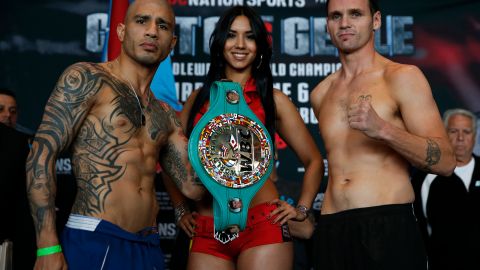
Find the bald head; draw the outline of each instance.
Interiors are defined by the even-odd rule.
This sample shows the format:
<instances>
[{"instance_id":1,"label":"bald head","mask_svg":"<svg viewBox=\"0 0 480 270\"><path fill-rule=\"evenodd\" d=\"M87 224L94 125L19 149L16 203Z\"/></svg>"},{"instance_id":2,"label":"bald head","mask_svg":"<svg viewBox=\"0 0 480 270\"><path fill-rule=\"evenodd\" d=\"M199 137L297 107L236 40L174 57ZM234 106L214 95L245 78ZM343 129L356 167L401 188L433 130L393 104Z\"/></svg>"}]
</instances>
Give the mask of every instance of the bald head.
<instances>
[{"instance_id":1,"label":"bald head","mask_svg":"<svg viewBox=\"0 0 480 270\"><path fill-rule=\"evenodd\" d=\"M174 20L174 12L170 4L167 0L136 0L131 4L130 4L127 10L124 20L124 24L125 24L130 20L132 20L135 15L137 10L143 5L157 5L159 8L168 10L168 12L172 14Z\"/></svg>"},{"instance_id":2,"label":"bald head","mask_svg":"<svg viewBox=\"0 0 480 270\"><path fill-rule=\"evenodd\" d=\"M143 65L151 67L158 66L158 64L166 58L173 48L176 42L176 38L174 34L175 26L175 17L172 8L167 0L136 0L129 6L123 23L117 25L117 35L122 44L122 50L120 56L124 55Z\"/></svg>"}]
</instances>

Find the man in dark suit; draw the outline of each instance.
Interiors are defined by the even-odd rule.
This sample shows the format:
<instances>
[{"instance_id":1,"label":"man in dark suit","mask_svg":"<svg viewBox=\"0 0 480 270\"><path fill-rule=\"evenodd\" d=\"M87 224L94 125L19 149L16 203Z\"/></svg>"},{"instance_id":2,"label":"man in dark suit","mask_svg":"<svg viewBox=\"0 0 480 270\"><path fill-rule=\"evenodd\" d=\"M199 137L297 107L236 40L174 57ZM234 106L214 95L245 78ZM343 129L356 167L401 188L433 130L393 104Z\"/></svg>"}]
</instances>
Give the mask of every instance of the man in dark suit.
<instances>
[{"instance_id":1,"label":"man in dark suit","mask_svg":"<svg viewBox=\"0 0 480 270\"><path fill-rule=\"evenodd\" d=\"M431 174L421 173L415 174L412 180L416 195L414 207L417 218L427 246L430 269L454 269L458 270L469 269L480 269L480 261L478 257L480 253L480 225L478 221L480 217L480 158L472 154L475 143L477 118L473 113L462 109L452 109L444 113L444 121L450 141L455 151L457 166L453 174L448 177L444 177Z\"/></svg>"},{"instance_id":2,"label":"man in dark suit","mask_svg":"<svg viewBox=\"0 0 480 270\"><path fill-rule=\"evenodd\" d=\"M29 213L29 209L26 190L26 168L25 170L26 159L29 152L29 135L23 133L15 130L17 122L17 108L16 99L14 93L5 89L0 89L0 213L2 213L2 222L0 222L0 244L7 239L13 242L13 262L15 269L32 269L35 256L35 237L33 225L33 221Z\"/></svg>"},{"instance_id":3,"label":"man in dark suit","mask_svg":"<svg viewBox=\"0 0 480 270\"><path fill-rule=\"evenodd\" d=\"M2 123L7 126L14 128L15 128L17 120L17 107L16 98L15 94L11 91L7 89L0 89L0 123Z\"/></svg>"}]
</instances>

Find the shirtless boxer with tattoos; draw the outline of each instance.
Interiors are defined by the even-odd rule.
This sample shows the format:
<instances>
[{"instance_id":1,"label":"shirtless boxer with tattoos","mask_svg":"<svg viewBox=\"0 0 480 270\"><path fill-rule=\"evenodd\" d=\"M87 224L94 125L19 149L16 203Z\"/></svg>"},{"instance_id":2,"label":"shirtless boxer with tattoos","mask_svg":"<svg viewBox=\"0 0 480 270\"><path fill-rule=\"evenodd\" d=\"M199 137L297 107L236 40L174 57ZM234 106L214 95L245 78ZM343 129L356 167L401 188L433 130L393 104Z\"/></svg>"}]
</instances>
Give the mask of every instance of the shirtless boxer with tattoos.
<instances>
[{"instance_id":1,"label":"shirtless boxer with tattoos","mask_svg":"<svg viewBox=\"0 0 480 270\"><path fill-rule=\"evenodd\" d=\"M187 140L173 110L166 104L156 100L150 88L151 81L161 61L170 53L176 42L174 13L167 0L137 0L129 6L124 22L115 29L122 44L120 56L112 62L102 63L77 63L67 68L58 81L47 103L42 122L37 132L27 164L28 176L27 187L36 230L38 247L36 269L66 269L67 265L69 269L163 269L163 257L161 253L155 219L158 211L154 187L157 160L161 163L163 170L174 180L181 191L189 198L200 199L205 189L194 180L193 171L188 162ZM73 167L78 190L68 223L62 236L58 238L55 226L55 195L56 191L55 162L59 152L71 148Z\"/></svg>"}]
</instances>

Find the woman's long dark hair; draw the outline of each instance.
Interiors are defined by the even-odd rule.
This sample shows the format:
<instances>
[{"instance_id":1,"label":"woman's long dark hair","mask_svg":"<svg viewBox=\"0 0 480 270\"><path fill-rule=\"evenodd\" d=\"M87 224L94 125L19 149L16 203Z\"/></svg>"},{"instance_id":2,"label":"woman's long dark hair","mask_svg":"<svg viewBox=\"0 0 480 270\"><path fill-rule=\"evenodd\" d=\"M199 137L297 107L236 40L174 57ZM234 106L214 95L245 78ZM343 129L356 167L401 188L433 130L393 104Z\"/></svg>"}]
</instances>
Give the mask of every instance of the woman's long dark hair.
<instances>
[{"instance_id":1,"label":"woman's long dark hair","mask_svg":"<svg viewBox=\"0 0 480 270\"><path fill-rule=\"evenodd\" d=\"M217 23L210 39L210 68L207 77L194 102L190 111L187 124L187 137L192 132L195 116L210 96L210 88L214 81L226 78L225 72L226 62L223 55L224 47L232 24L236 17L243 15L249 19L251 28L255 39L257 50L256 58L252 64L251 75L255 81L257 92L259 93L266 117L265 121L265 125L273 140L275 132L275 106L273 96L273 81L270 67L270 63L272 52L270 37L262 20L258 14L251 8L246 6L237 6L229 9L223 14Z\"/></svg>"}]
</instances>

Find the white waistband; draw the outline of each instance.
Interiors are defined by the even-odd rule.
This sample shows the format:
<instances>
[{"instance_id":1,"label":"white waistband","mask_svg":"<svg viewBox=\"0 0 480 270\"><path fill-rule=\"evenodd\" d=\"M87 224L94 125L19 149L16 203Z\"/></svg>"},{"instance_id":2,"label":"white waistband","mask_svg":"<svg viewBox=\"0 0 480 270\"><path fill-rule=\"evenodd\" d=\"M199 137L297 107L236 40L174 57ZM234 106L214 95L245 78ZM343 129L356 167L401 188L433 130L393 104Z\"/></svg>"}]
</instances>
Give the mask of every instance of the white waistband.
<instances>
[{"instance_id":1,"label":"white waistband","mask_svg":"<svg viewBox=\"0 0 480 270\"><path fill-rule=\"evenodd\" d=\"M91 231L93 232L101 221L101 219L96 218L92 217L74 214L70 214L66 227L74 229L78 229L82 230Z\"/></svg>"}]
</instances>

